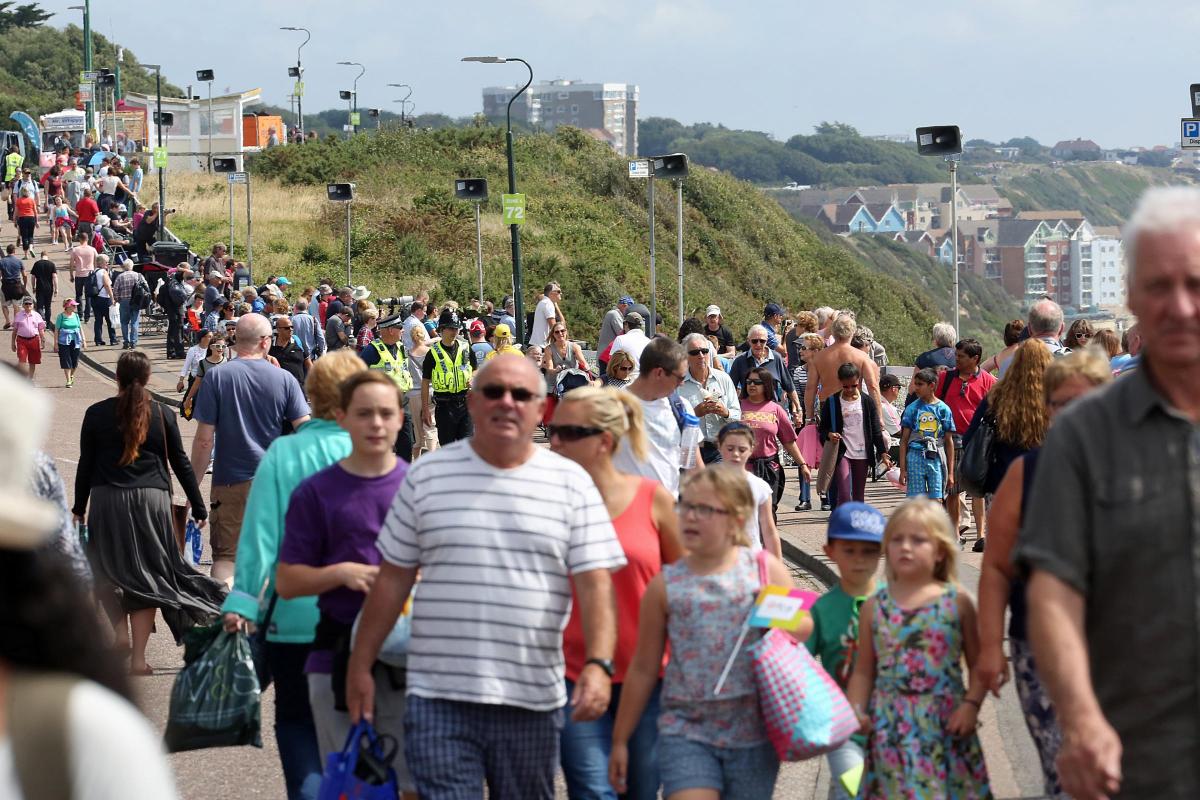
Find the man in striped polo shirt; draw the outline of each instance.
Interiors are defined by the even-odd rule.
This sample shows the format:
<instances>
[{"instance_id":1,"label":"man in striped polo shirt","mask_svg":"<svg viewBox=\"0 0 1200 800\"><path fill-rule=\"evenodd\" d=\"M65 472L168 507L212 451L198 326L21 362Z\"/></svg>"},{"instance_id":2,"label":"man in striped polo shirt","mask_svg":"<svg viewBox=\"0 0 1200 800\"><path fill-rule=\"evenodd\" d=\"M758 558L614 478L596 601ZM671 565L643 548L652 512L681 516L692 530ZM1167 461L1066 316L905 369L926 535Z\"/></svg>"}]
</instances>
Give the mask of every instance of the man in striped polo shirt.
<instances>
[{"instance_id":1,"label":"man in striped polo shirt","mask_svg":"<svg viewBox=\"0 0 1200 800\"><path fill-rule=\"evenodd\" d=\"M603 501L588 474L576 464L532 443L532 434L544 410L545 381L525 357L503 356L490 360L477 375L467 400L475 434L420 458L406 475L376 543L385 558L364 608L348 670L347 699L352 720L373 708L374 685L370 669L421 571L420 593L414 602L407 666L406 758L422 800L479 795L486 780L492 798L553 799L563 707L569 702L573 720L595 720L609 705L616 624L610 572L626 563ZM562 634L570 609L573 587L581 607L588 659L572 697L565 697Z\"/></svg>"}]
</instances>

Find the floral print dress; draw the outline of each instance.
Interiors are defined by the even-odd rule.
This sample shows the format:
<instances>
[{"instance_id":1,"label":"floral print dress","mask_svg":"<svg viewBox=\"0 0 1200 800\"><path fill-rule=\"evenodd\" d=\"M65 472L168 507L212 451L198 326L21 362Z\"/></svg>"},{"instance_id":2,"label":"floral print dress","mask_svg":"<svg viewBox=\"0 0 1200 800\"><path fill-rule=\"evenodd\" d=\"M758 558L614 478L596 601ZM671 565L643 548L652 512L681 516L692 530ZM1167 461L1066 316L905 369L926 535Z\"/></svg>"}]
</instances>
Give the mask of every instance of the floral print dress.
<instances>
[{"instance_id":1,"label":"floral print dress","mask_svg":"<svg viewBox=\"0 0 1200 800\"><path fill-rule=\"evenodd\" d=\"M959 738L947 732L949 720L965 694L961 664L963 653L956 584L950 583L939 598L909 611L898 606L885 587L876 594L871 626L876 660L876 674L869 712L872 722L859 798L942 800L979 800L992 797L981 747L975 732Z\"/></svg>"}]
</instances>

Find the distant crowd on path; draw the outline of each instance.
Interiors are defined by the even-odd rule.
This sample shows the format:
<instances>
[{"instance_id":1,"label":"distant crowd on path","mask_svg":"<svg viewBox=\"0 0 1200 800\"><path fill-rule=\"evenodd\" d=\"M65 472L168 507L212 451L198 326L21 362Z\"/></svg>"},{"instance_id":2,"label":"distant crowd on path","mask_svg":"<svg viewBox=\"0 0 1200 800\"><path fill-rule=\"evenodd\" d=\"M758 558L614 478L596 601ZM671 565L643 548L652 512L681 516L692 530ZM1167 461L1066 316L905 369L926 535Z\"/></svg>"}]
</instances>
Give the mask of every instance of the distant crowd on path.
<instances>
[{"instance_id":1,"label":"distant crowd on path","mask_svg":"<svg viewBox=\"0 0 1200 800\"><path fill-rule=\"evenodd\" d=\"M1200 480L1196 376L1200 370L1200 190L1148 191L1127 231L1130 307L1139 321L1118 341L1043 299L1004 329L1005 348L995 355L939 322L903 399L885 352L851 311L822 308L793 314L772 302L739 344L715 304L671 337L627 294L605 315L598 377L568 336L560 285L549 283L536 304L530 342L514 342L511 312L415 297L404 312L382 316L366 288L322 285L294 293L286 277L241 288L236 266L216 247L202 274L180 268L166 283L190 287L178 305L202 312L178 385L197 428L189 460L174 415L148 395L149 359L138 349L120 356L117 396L87 410L72 514L88 526L87 553L99 597L136 676L152 672L144 649L157 608L174 634L221 615L229 631L263 626L276 691L276 734L288 797L315 798L325 760L364 716L401 745L394 765L406 797L480 796L552 798L558 769L572 797L771 798L780 762L768 738L749 650L737 649L719 698L712 694L762 584L791 586L776 525L787 453L799 472L801 511L812 511L811 482L829 515L827 553L841 577L795 632L845 692L862 731L829 755L833 797L991 797L978 731L981 706L1013 675L1051 797L1195 797L1200 788L1194 745L1200 738L1200 559L1192 500ZM172 533L170 472L184 486L195 520L210 527L211 577L186 562ZM969 498L984 558L978 604L956 579ZM888 519L864 502L866 480L887 476L911 498ZM986 471L962 491L964 462L982 446ZM196 478L212 468L213 486L206 506ZM402 653L391 645L396 624L411 632ZM551 447L534 444L540 426Z\"/></svg>"}]
</instances>

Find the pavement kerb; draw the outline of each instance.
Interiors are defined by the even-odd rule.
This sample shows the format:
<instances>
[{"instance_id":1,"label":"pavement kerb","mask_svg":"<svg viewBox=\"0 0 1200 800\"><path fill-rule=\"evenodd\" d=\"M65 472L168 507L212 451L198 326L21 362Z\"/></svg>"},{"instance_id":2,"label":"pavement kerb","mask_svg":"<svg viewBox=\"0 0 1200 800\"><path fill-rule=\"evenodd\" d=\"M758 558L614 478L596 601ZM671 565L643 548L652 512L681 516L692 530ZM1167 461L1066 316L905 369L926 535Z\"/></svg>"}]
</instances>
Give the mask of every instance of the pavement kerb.
<instances>
[{"instance_id":1,"label":"pavement kerb","mask_svg":"<svg viewBox=\"0 0 1200 800\"><path fill-rule=\"evenodd\" d=\"M116 380L115 371L93 359L88 355L86 350L81 350L80 355L80 360L94 370L102 374L111 379ZM180 407L181 403L180 399L163 394L153 389L147 388L152 397L159 402L176 407Z\"/></svg>"},{"instance_id":2,"label":"pavement kerb","mask_svg":"<svg viewBox=\"0 0 1200 800\"><path fill-rule=\"evenodd\" d=\"M838 576L827 564L816 556L805 551L790 541L781 537L782 552L785 559L799 566L807 571L827 588L828 590L838 583Z\"/></svg>"}]
</instances>

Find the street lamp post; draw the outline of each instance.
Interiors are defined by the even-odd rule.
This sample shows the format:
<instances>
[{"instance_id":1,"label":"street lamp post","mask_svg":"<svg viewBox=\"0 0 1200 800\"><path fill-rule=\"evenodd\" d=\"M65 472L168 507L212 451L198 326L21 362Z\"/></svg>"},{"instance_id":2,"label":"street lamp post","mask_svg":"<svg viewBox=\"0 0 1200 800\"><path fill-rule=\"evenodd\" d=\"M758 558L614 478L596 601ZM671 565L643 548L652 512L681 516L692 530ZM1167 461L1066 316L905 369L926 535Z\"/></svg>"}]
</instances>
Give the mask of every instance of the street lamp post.
<instances>
[{"instance_id":1,"label":"street lamp post","mask_svg":"<svg viewBox=\"0 0 1200 800\"><path fill-rule=\"evenodd\" d=\"M84 5L69 6L69 9L83 11L84 63L84 72L92 72L93 60L90 21L90 0L84 0ZM85 104L85 126L91 131L94 122L93 118L94 110L93 101L89 100Z\"/></svg>"},{"instance_id":2,"label":"street lamp post","mask_svg":"<svg viewBox=\"0 0 1200 800\"><path fill-rule=\"evenodd\" d=\"M208 83L208 133L207 137L208 153L208 171L211 173L213 169L213 149L212 145L213 125L212 84L215 78L214 71L210 69L203 69L196 72L197 81Z\"/></svg>"},{"instance_id":3,"label":"street lamp post","mask_svg":"<svg viewBox=\"0 0 1200 800\"><path fill-rule=\"evenodd\" d=\"M163 148L163 130L161 76L161 65L149 64L143 64L143 68L155 70L156 76L156 107L155 120L157 131L157 148ZM158 231L157 240L162 241L164 233L164 217L166 212L165 195L165 170L161 165L158 169L159 211L157 219Z\"/></svg>"},{"instance_id":4,"label":"street lamp post","mask_svg":"<svg viewBox=\"0 0 1200 800\"><path fill-rule=\"evenodd\" d=\"M534 76L531 65L523 59L512 57L504 58L493 56L473 56L462 58L466 62L491 63L519 62L525 66L529 74L528 80L508 101L506 112L506 139L509 194L516 194L515 166L513 144L513 134L511 126L511 108L514 101L530 87ZM513 223L510 228L513 270L515 317L518 342L524 342L524 333L525 317L523 307L523 295L519 225Z\"/></svg>"},{"instance_id":5,"label":"street lamp post","mask_svg":"<svg viewBox=\"0 0 1200 800\"><path fill-rule=\"evenodd\" d=\"M352 116L348 116L353 114L353 92L350 90L339 90L339 97L347 101L348 105L348 113L347 138L349 139L353 134Z\"/></svg>"},{"instance_id":6,"label":"street lamp post","mask_svg":"<svg viewBox=\"0 0 1200 800\"><path fill-rule=\"evenodd\" d=\"M958 126L930 126L917 128L916 132L919 155L942 156L950 164L951 184L951 221L954 325L958 335L962 336L959 300L960 296L959 284L957 198L957 157L963 152L961 131Z\"/></svg>"},{"instance_id":7,"label":"street lamp post","mask_svg":"<svg viewBox=\"0 0 1200 800\"><path fill-rule=\"evenodd\" d=\"M395 101L401 103L401 127L404 127L405 115L405 106L413 91L410 85L402 83L389 83L387 86L397 88L408 88L408 93L402 98Z\"/></svg>"},{"instance_id":8,"label":"street lamp post","mask_svg":"<svg viewBox=\"0 0 1200 800\"><path fill-rule=\"evenodd\" d=\"M305 44L311 39L311 32L306 28L300 27L289 26L285 27L281 27L280 30L301 31L306 34L306 39L299 46L297 50L296 75L296 79L298 83L303 83L303 71L300 52ZM296 93L296 109L300 138L303 142L304 130L304 124L302 110L302 91Z\"/></svg>"},{"instance_id":9,"label":"street lamp post","mask_svg":"<svg viewBox=\"0 0 1200 800\"><path fill-rule=\"evenodd\" d=\"M357 66L361 69L359 73L354 79L352 89L352 106L351 115L357 113L357 82L366 72L365 66L358 62L342 61L343 62L336 62L340 65L353 66ZM350 130L351 136L358 131L352 115L350 125Z\"/></svg>"}]
</instances>

